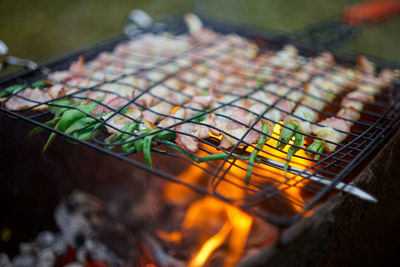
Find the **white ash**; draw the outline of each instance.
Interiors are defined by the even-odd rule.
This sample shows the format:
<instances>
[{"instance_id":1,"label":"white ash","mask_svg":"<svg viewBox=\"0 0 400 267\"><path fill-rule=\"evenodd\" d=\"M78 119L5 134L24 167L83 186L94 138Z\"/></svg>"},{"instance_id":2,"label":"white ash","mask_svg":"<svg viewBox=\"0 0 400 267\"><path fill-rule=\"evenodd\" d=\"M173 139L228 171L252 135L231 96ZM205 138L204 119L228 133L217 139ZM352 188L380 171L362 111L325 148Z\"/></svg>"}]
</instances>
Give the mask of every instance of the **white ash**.
<instances>
[{"instance_id":1,"label":"white ash","mask_svg":"<svg viewBox=\"0 0 400 267\"><path fill-rule=\"evenodd\" d=\"M8 266L7 264L6 256L8 260L8 255L2 254L0 260L0 266L7 266L23 267L40 266L47 267L54 266L57 257L65 254L67 250L67 244L63 237L61 233L53 233L48 231L44 231L39 234L36 239L31 242L25 242L20 244L19 249L19 255L15 256L12 261Z\"/></svg>"},{"instance_id":2,"label":"white ash","mask_svg":"<svg viewBox=\"0 0 400 267\"><path fill-rule=\"evenodd\" d=\"M94 227L98 225L106 224L103 203L98 199L91 195L80 192L74 192L67 200L60 203L55 211L55 220L69 246L77 248L76 257L79 262L85 262L88 257L94 260L106 263L111 266L121 266L125 263L118 256L99 240Z\"/></svg>"},{"instance_id":3,"label":"white ash","mask_svg":"<svg viewBox=\"0 0 400 267\"><path fill-rule=\"evenodd\" d=\"M83 266L89 257L93 260L105 263L111 266L121 266L125 263L120 259L102 243L95 238L94 232L88 219L83 216L90 214L91 209L95 207L100 209L99 203L96 203L96 199L81 194L75 195L75 203L67 202L60 203L56 209L55 214L55 220L61 232L55 233L48 231L40 232L33 242L24 242L19 245L19 255L15 256L11 262L6 254L1 254L0 262L0 266L30 267L35 266L47 267L54 266L57 258L66 254L68 246L76 248L76 262L66 265L71 267L76 266ZM99 219L94 216L91 216L93 220ZM74 206L70 205L77 204Z\"/></svg>"},{"instance_id":4,"label":"white ash","mask_svg":"<svg viewBox=\"0 0 400 267\"><path fill-rule=\"evenodd\" d=\"M185 266L184 263L168 255L156 239L152 237L150 233L146 234L142 232L134 234L121 223L108 213L102 201L96 197L82 192L75 192L57 206L54 215L55 220L60 232L55 233L48 231L40 232L34 241L21 243L19 250L19 254L10 261L7 255L0 253L0 266L16 266L20 267L31 266L53 266L64 256L68 253L68 247L76 249L75 257L72 262L64 266L71 267L77 267L84 266L87 261L91 260L103 263L109 266L135 266L139 261L140 256L143 256L140 246L144 246L150 251L153 260L162 266Z\"/></svg>"},{"instance_id":5,"label":"white ash","mask_svg":"<svg viewBox=\"0 0 400 267\"><path fill-rule=\"evenodd\" d=\"M77 262L73 262L71 263L70 263L66 265L63 266L65 267L81 267L85 266L81 263Z\"/></svg>"},{"instance_id":6,"label":"white ash","mask_svg":"<svg viewBox=\"0 0 400 267\"><path fill-rule=\"evenodd\" d=\"M56 238L55 238L54 234L48 231L43 231L45 232L42 232L38 235L37 240L39 244L40 245L44 247L48 247L53 244Z\"/></svg>"},{"instance_id":7,"label":"white ash","mask_svg":"<svg viewBox=\"0 0 400 267\"><path fill-rule=\"evenodd\" d=\"M12 261L12 266L19 267L28 267L35 266L35 260L34 256L30 255L19 255L15 257L14 258Z\"/></svg>"},{"instance_id":8,"label":"white ash","mask_svg":"<svg viewBox=\"0 0 400 267\"><path fill-rule=\"evenodd\" d=\"M0 253L0 266L7 267L12 267L11 261L10 260L7 254L3 253Z\"/></svg>"},{"instance_id":9,"label":"white ash","mask_svg":"<svg viewBox=\"0 0 400 267\"><path fill-rule=\"evenodd\" d=\"M56 258L53 252L49 249L44 249L38 253L37 260L37 265L35 266L50 267L54 266L55 262L56 262Z\"/></svg>"}]
</instances>

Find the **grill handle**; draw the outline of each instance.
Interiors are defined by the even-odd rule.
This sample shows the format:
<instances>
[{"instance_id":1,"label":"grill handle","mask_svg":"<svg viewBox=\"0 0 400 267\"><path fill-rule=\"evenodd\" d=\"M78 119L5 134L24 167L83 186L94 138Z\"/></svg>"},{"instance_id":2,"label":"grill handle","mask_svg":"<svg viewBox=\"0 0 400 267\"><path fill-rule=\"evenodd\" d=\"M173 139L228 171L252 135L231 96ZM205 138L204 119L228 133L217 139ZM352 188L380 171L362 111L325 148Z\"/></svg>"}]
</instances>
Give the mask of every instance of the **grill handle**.
<instances>
[{"instance_id":1,"label":"grill handle","mask_svg":"<svg viewBox=\"0 0 400 267\"><path fill-rule=\"evenodd\" d=\"M16 66L23 67L33 70L37 68L38 64L35 62L31 60L21 58L13 56L8 56L8 48L6 44L1 40L0 41L0 72L4 70L9 66L12 65Z\"/></svg>"},{"instance_id":2,"label":"grill handle","mask_svg":"<svg viewBox=\"0 0 400 267\"><path fill-rule=\"evenodd\" d=\"M400 1L396 0L375 0L364 3L357 4L349 7L344 10L343 17L344 21L348 24L352 26L357 27L367 25L381 21L386 19L400 12Z\"/></svg>"},{"instance_id":3,"label":"grill handle","mask_svg":"<svg viewBox=\"0 0 400 267\"><path fill-rule=\"evenodd\" d=\"M163 23L158 22L154 22L154 21L150 15L146 12L140 9L133 9L135 10L131 10L126 20L124 27L124 34L129 38L133 38L139 33L143 31L151 31L158 32L164 30L165 26Z\"/></svg>"},{"instance_id":4,"label":"grill handle","mask_svg":"<svg viewBox=\"0 0 400 267\"><path fill-rule=\"evenodd\" d=\"M324 23L320 23L313 25L306 30L304 36L317 40L323 41L325 45L335 45L339 43L343 43L347 41L352 37L359 33L362 27L366 27L384 20L400 12L400 0L373 0L351 6L347 8L343 11L342 19L337 21L332 21Z\"/></svg>"},{"instance_id":5,"label":"grill handle","mask_svg":"<svg viewBox=\"0 0 400 267\"><path fill-rule=\"evenodd\" d=\"M133 9L135 10L131 10L126 20L124 27L124 34L130 38L134 37L136 34L148 28L153 24L153 20L150 15L146 12L142 10L138 9Z\"/></svg>"}]
</instances>

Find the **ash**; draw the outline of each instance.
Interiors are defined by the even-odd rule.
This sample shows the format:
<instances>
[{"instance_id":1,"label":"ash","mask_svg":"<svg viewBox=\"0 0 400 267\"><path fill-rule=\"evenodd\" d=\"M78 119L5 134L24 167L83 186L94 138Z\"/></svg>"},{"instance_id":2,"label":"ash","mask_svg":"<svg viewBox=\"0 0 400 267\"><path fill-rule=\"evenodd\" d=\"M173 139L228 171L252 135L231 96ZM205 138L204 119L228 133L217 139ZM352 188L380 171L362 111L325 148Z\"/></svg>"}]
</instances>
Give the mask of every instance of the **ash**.
<instances>
[{"instance_id":1,"label":"ash","mask_svg":"<svg viewBox=\"0 0 400 267\"><path fill-rule=\"evenodd\" d=\"M64 255L67 251L68 245L62 233L53 233L48 231L44 231L39 234L33 242L21 243L19 247L19 255L15 256L11 262L6 254L0 254L0 266L8 267L11 266L21 267L40 266L46 267L47 266L54 266L56 262L56 258Z\"/></svg>"},{"instance_id":2,"label":"ash","mask_svg":"<svg viewBox=\"0 0 400 267\"><path fill-rule=\"evenodd\" d=\"M42 232L31 242L21 243L19 249L19 255L15 256L11 261L5 253L0 253L0 266L7 267L11 266L22 267L38 266L42 267L55 266L77 267L82 266L134 266L138 263L149 262L160 263L164 266L183 266L181 262L167 255L154 238L147 234L140 234L140 239L106 211L103 201L92 195L81 192L75 192L59 204L54 213L54 218L60 231L55 233L47 231ZM141 249L146 245L146 251L150 251L152 255L144 255Z\"/></svg>"}]
</instances>

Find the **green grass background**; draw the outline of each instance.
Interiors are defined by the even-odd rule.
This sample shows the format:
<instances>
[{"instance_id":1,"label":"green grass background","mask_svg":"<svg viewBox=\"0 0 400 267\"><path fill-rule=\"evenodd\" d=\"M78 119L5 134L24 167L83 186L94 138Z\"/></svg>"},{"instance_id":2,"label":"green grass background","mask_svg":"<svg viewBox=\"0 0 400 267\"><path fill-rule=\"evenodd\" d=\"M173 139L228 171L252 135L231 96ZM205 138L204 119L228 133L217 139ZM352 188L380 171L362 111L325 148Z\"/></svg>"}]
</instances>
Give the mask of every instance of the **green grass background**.
<instances>
[{"instance_id":1,"label":"green grass background","mask_svg":"<svg viewBox=\"0 0 400 267\"><path fill-rule=\"evenodd\" d=\"M100 0L30 0L0 0L0 37L9 47L9 54L32 59L41 63L94 43L104 40L121 33L124 21L130 10L137 8L145 10L156 20L172 14L193 11L212 16L266 27L296 33L312 23L336 19L340 17L343 8L360 1L294 0L279 1L275 0L219 0L196 0L188 1L180 0L124 1ZM400 61L400 15L386 21L365 29L348 43L349 47L365 52ZM6 72L0 73L1 77L16 69L11 69Z\"/></svg>"}]
</instances>

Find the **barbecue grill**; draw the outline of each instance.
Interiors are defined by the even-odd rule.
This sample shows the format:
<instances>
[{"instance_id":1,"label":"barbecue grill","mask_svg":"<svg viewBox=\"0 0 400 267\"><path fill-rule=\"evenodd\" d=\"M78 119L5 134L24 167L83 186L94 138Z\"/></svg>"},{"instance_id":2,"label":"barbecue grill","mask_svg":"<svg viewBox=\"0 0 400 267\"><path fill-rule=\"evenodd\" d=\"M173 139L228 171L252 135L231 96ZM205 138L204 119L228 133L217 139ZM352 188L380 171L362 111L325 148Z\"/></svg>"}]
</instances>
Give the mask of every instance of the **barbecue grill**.
<instances>
[{"instance_id":1,"label":"barbecue grill","mask_svg":"<svg viewBox=\"0 0 400 267\"><path fill-rule=\"evenodd\" d=\"M196 115L189 119L180 119L176 124L155 129L149 133L140 135L121 129L114 129L119 134L129 136L127 141L110 144L104 140L108 135L105 129L113 128L109 121L116 116L124 116L124 108L142 96L151 96L163 103L168 103L167 99L158 96L152 90L161 84L180 97L187 97L179 88L167 82L171 79L175 79L185 86L195 85L195 81L183 79L180 74L187 73L194 77L202 76L198 66L203 65L222 76L227 75L229 71L215 64L214 59L229 58L230 49L222 47L203 57L202 52L217 46L219 41L204 42L169 56L150 59L155 63L137 68L138 62L129 62L133 70L125 73L101 69L97 70L113 78L105 80L90 76L91 86L71 86L79 90L62 98L87 99L81 92L98 92L108 84L123 84L126 77L131 76L147 81L148 86L134 88L141 92L132 99L128 99L123 107L114 108L92 98L90 100L113 112L107 119L85 114L99 123L91 132L89 140L85 141L49 126L47 122L53 115L48 111L37 111L42 106L73 109L54 101L36 102L31 106L18 111L5 108L7 101L14 97L23 98L19 93L28 90L31 85L40 85L44 79L56 84L63 84L51 78L53 73L64 70L83 57L89 64L104 52L113 51L121 44L137 41L149 32L158 35L168 32L178 39L184 37L187 32L186 26L180 16L174 16L156 23L147 28L135 28L124 36L120 36L40 66L37 70L28 71L0 80L0 88L8 88L17 84L23 85L18 93L11 93L0 108L9 118L22 120L56 133L81 146L61 142L61 150L67 149L80 157L93 158L93 162L109 165L103 154L112 157L111 163L120 169L114 174L120 177L125 176L124 170L132 177L137 188L145 187L148 181L145 172L168 181L184 185L203 195L215 197L240 208L280 227L292 226L289 230L280 235L278 241L243 260L240 266L264 266L266 262L277 266L288 265L302 259L302 264L326 263L327 257L333 263L341 261L317 252L310 245L300 249L302 240L321 245L325 250L335 250L335 243L343 241L340 236L352 236L352 227L362 221L362 211L366 206L382 208L381 203L369 206L353 196L373 202L384 199L380 190L367 189L373 196L356 187L372 176L361 171L371 159L375 157L375 163L367 169L379 170L379 163L387 159L386 169L394 165L391 155L398 156L396 141L389 141L394 147L382 149L398 127L400 117L398 88L400 84L398 79L375 96L375 103L366 103L359 120L350 121L354 124L350 132L341 132L348 135L344 142L335 144L338 148L332 153L320 153L320 160L313 160L304 153L315 136L306 135L306 146L294 155L286 176L283 168L288 150L280 151L274 146L279 140L278 131L287 127L283 122L273 121L279 125L274 134L267 135L269 141L262 149L246 141L244 136L236 140L236 145L229 149L221 149L219 137L213 135L206 139L200 139L199 151L194 153L170 142L174 139L159 139L151 137L158 133L183 134L176 127L188 123L204 125L200 119L212 113L216 114L226 107L233 107L249 114L257 115L257 120L248 126L232 118L225 118L244 127L247 134L255 132L265 135L255 126L269 110L278 109L277 103L281 100L293 101L288 95L292 92L299 92L302 86L320 74L313 76L299 86L292 86L286 95L280 95L264 86L272 80L255 79L251 74L235 73L235 78L242 82L230 82L220 81L211 75L207 77L209 83L219 83L234 88L241 88L246 83L245 94L234 94L219 88L215 89L216 93L230 96L232 100L211 110L196 110ZM261 53L274 53L289 44L294 44L300 53L306 60L323 52L327 49L334 52L336 62L343 66L355 67L358 52L343 48L337 42L348 37L355 29L340 22L313 28L307 34L289 36L284 33L248 25L242 25L201 16L202 22L221 36L231 33L235 33L257 44ZM67 166L77 165L84 174L75 176L85 178L91 171L64 155L58 157L62 162L60 178L64 181L56 190L57 200L69 190L71 176ZM278 99L261 115L237 104L244 99L264 103L252 96L261 91L275 95ZM340 92L332 103L309 94L316 101L325 101L327 108L318 112L319 120L331 117L338 118L337 111L342 108L341 101L348 96ZM84 190L96 192L90 185L91 181L98 188L107 187L102 170L113 173L113 167L109 166L95 171L92 177L79 186ZM145 142L152 138L151 147L152 168L141 152L127 152L122 148L137 142ZM400 68L398 63L368 55L366 56L378 65L378 70ZM260 149L249 184L245 176L249 163L249 155ZM342 34L326 39L315 36L327 28ZM46 203L42 211L48 215L56 203L38 198L38 203ZM379 186L390 185L392 180L382 176L393 174L378 172ZM339 237L325 234L337 225L345 224ZM145 110L166 118L174 117L174 113L160 113L150 107L140 106ZM221 155L218 161L202 161L202 156L210 157ZM288 77L275 70L269 70L278 76L277 82ZM233 68L246 68L246 64L231 62ZM149 71L159 74L150 78L142 75ZM28 228L37 230L39 218ZM241 44L231 42L231 46L241 50ZM348 201L342 203L343 194L335 194L340 191L349 193L343 197ZM355 250L350 246L341 248L350 253ZM335 215L345 222L341 223L334 221ZM298 100L296 107L307 106ZM121 179L115 179L115 183L124 184ZM27 141L37 138L33 137L23 137ZM210 89L205 86L200 89L206 92ZM236 191L240 192L240 197L234 196ZM52 224L44 223L48 227L53 228ZM97 186L97 178L102 179ZM360 211L352 215L354 209ZM136 167L129 169L129 165Z\"/></svg>"},{"instance_id":2,"label":"barbecue grill","mask_svg":"<svg viewBox=\"0 0 400 267\"><path fill-rule=\"evenodd\" d=\"M337 144L338 148L331 154L322 153L322 157L317 161L304 156L295 155L294 160L313 161L309 166L298 163L300 167L290 166L288 171L291 175L282 180L274 177L283 175L283 165L286 155L269 144L255 169L254 175L247 186L243 176L232 174L231 169L246 170L247 161L243 156L249 156L248 148L259 149L253 144L246 143L243 136L232 149L223 150L218 145L219 140L215 137L200 140L202 153L207 156L217 152L227 154L225 158L219 161L203 164L192 160L196 155L182 147L171 149L165 146L166 140L157 140L151 151L163 162L172 162L178 166L193 166L201 170L207 178L201 185L188 182L176 175L179 170L169 168L162 164L146 165L140 153L125 153L118 146L144 139L150 135L167 131L178 132L173 127L186 123L201 124L197 119L228 106L238 107L249 113L257 114L235 104L243 98L255 100L251 95L260 90L266 90L263 86L270 81L255 80L252 76L237 76L244 81L254 81L257 85L244 95L232 95L233 100L220 106L214 110L200 111L193 118L180 120L177 124L165 128L160 127L154 132L138 136L132 133L117 129L116 130L131 136L129 141L113 144L118 148L108 149L109 143L104 142L104 135L100 130L103 126L112 127L109 123L109 119L102 120L87 114L101 123L92 131L90 141L82 141L75 137L48 126L44 122L50 118L49 112L38 112L33 109L44 104L61 107L51 101L38 102L32 107L12 111L3 107L7 100L2 103L1 110L13 118L22 119L104 153L120 159L154 174L161 178L183 184L201 193L212 195L257 215L272 223L282 226L288 226L299 220L302 216L335 189L346 191L346 185L341 182L345 179L349 182L357 173L357 168L376 148L380 147L397 128L400 117L398 102L400 82L396 81L392 86L383 90L376 98L375 103L367 105L359 121L353 121L354 125L345 142ZM124 73L113 73L107 70L98 70L116 76L111 80L103 80L92 78L93 84L88 87L77 87L78 91L69 96L84 100L78 93L88 91L96 91L103 85L109 83L123 83L122 79L130 75L143 78L142 73L151 70L159 72L165 78L149 81L153 83L146 88L136 88L143 91L123 107L115 109L105 106L114 112L110 119L117 114L124 116L122 109L142 95L149 94L163 102L168 101L153 94L151 89L173 77L185 84L195 85L177 76L180 72L188 72L199 76L194 67L200 63L219 73L225 73L224 69L207 62L213 57L227 56L229 49L221 49L214 54L192 61L188 64L179 64L195 53L200 54L205 48L215 46L218 41L211 41L188 49L181 53L165 58L161 58L153 65L137 69L128 74ZM147 32L158 34L165 32L173 33L178 38L187 31L181 17L174 16L146 29L138 30L131 36L120 36L88 48L76 52L41 66L36 70L28 71L0 80L1 89L20 83L25 85L24 91L31 84L48 77L50 73L65 69L81 55L89 62L102 52L111 51L120 43L136 39ZM304 57L316 56L325 50L328 41L311 39L303 36L300 40L295 36L289 37L278 32L225 22L200 16L204 24L220 34L236 33L257 43L261 50L277 51L288 43L294 43ZM330 46L335 52L335 60L341 65L354 66L358 53L335 46ZM221 183L227 183L231 186L241 188L246 192L243 197L236 199L224 194L219 188ZM329 108L318 112L321 118L332 117L341 106L338 101L328 103ZM367 56L380 68L399 68L397 63L371 56ZM299 209L278 210L269 207L281 204L295 204ZM244 125L239 121L231 120L247 128L247 133L254 131L261 132L253 127L263 116L259 116L252 126ZM302 192L296 197L287 192L292 188L298 188ZM183 94L180 90L169 85L164 85L177 94ZM166 66L173 66L174 72L165 72ZM244 85L231 82L230 86L237 87ZM285 99L288 95L277 95L278 99ZM289 92L299 90L299 87L292 87ZM173 114L158 114L167 117L173 117ZM278 141L277 137L271 134L270 139ZM277 101L269 107L276 108ZM142 107L151 112L152 108ZM230 92L218 92L226 95ZM338 95L339 99L346 96ZM238 65L238 68L247 67Z\"/></svg>"}]
</instances>

